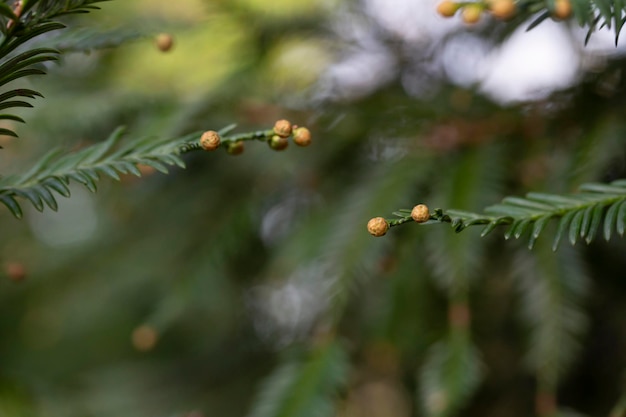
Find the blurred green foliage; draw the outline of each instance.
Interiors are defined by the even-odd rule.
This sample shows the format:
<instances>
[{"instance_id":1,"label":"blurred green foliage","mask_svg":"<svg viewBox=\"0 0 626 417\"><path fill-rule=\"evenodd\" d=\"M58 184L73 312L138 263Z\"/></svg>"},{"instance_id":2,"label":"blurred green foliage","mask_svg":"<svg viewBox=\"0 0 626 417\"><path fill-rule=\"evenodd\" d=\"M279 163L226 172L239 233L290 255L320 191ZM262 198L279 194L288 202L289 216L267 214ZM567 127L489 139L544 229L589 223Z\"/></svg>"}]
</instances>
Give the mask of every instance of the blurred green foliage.
<instances>
[{"instance_id":1,"label":"blurred green foliage","mask_svg":"<svg viewBox=\"0 0 626 417\"><path fill-rule=\"evenodd\" d=\"M46 95L20 114L28 124L15 127L21 138L2 139L1 173L23 172L51 148L59 145L69 152L103 140L121 124L134 136L172 137L238 123L238 131L265 129L282 117L312 129L313 145L275 153L262 143L252 143L240 157L220 152L185 155L186 168L163 175L144 168L144 177L101 182L97 195L73 186L71 199L59 199L59 212L27 210L23 220L15 220L7 210L0 210L3 277L0 281L0 417L159 416L339 416L343 417L482 416L574 415L622 415L626 361L626 243L619 238L551 251L549 238L540 237L534 250L494 235L482 240L474 229L457 235L446 227L402 227L377 240L364 228L368 218L419 203L478 211L507 195L535 191L568 192L583 181L608 181L626 175L624 152L625 62L621 57L606 58L601 71L581 73L577 85L534 102L500 105L473 89L455 86L440 70L426 71L453 38L467 36L464 27L426 44L408 42L375 19L361 1L141 0L104 2L100 11L66 20L70 28L39 41L67 50L46 76L28 79L28 86ZM394 65L390 76L362 63L344 87L328 80L329 69L361 47L357 28ZM493 45L500 43L508 30L490 23L471 34ZM174 48L165 54L154 47L153 36L161 31L174 34ZM421 93L407 87L402 75L419 73Z\"/></svg>"}]
</instances>

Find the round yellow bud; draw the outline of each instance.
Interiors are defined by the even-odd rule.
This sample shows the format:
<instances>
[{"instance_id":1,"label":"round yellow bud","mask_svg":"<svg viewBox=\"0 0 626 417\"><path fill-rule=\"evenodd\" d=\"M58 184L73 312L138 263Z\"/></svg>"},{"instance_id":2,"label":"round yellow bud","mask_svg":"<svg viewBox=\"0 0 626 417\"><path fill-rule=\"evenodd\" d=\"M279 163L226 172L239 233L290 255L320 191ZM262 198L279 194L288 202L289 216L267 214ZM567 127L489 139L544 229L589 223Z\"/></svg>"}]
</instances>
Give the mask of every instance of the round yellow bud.
<instances>
[{"instance_id":1,"label":"round yellow bud","mask_svg":"<svg viewBox=\"0 0 626 417\"><path fill-rule=\"evenodd\" d=\"M290 122L286 120L282 119L277 121L276 122L273 129L274 133L279 136L285 138L290 136L292 132L292 126Z\"/></svg>"},{"instance_id":2,"label":"round yellow bud","mask_svg":"<svg viewBox=\"0 0 626 417\"><path fill-rule=\"evenodd\" d=\"M5 265L5 272L9 279L15 282L23 281L26 277L26 271L24 265L18 262L10 262Z\"/></svg>"},{"instance_id":3,"label":"round yellow bud","mask_svg":"<svg viewBox=\"0 0 626 417\"><path fill-rule=\"evenodd\" d=\"M489 9L494 17L502 20L506 20L512 18L516 13L516 5L514 0L492 0L489 4Z\"/></svg>"},{"instance_id":4,"label":"round yellow bud","mask_svg":"<svg viewBox=\"0 0 626 417\"><path fill-rule=\"evenodd\" d=\"M202 135L200 140L200 144L202 148L206 151L212 151L218 148L221 143L221 139L219 134L215 131L209 130L211 131L205 131Z\"/></svg>"},{"instance_id":5,"label":"round yellow bud","mask_svg":"<svg viewBox=\"0 0 626 417\"><path fill-rule=\"evenodd\" d=\"M173 37L171 34L165 33L160 33L162 34L158 34L155 38L155 43L158 49L162 52L167 52L172 49L173 45Z\"/></svg>"},{"instance_id":6,"label":"round yellow bud","mask_svg":"<svg viewBox=\"0 0 626 417\"><path fill-rule=\"evenodd\" d=\"M572 14L572 6L570 0L556 0L555 3L553 14L554 17L559 20L564 20L569 18Z\"/></svg>"},{"instance_id":7,"label":"round yellow bud","mask_svg":"<svg viewBox=\"0 0 626 417\"><path fill-rule=\"evenodd\" d=\"M455 15L459 8L459 4L449 0L444 0L437 5L437 13L442 16L447 18Z\"/></svg>"},{"instance_id":8,"label":"round yellow bud","mask_svg":"<svg viewBox=\"0 0 626 417\"><path fill-rule=\"evenodd\" d=\"M289 143L287 138L286 137L282 137L278 135L273 135L269 142L270 147L275 150L280 151L286 149Z\"/></svg>"},{"instance_id":9,"label":"round yellow bud","mask_svg":"<svg viewBox=\"0 0 626 417\"><path fill-rule=\"evenodd\" d=\"M296 127L293 131L293 140L296 145L303 147L309 146L311 142L311 134L309 130L305 127Z\"/></svg>"},{"instance_id":10,"label":"round yellow bud","mask_svg":"<svg viewBox=\"0 0 626 417\"><path fill-rule=\"evenodd\" d=\"M430 219L430 215L429 210L427 206L423 204L419 204L414 207L413 208L411 212L411 216L413 220L419 223L423 223L429 220Z\"/></svg>"},{"instance_id":11,"label":"round yellow bud","mask_svg":"<svg viewBox=\"0 0 626 417\"><path fill-rule=\"evenodd\" d=\"M375 237L379 237L385 235L389 228L389 225L386 220L382 217L377 217L369 220L367 227L368 232Z\"/></svg>"},{"instance_id":12,"label":"round yellow bud","mask_svg":"<svg viewBox=\"0 0 626 417\"><path fill-rule=\"evenodd\" d=\"M242 141L238 141L232 142L233 141L229 142L228 143L227 148L227 152L231 155L240 155L244 150L244 145Z\"/></svg>"},{"instance_id":13,"label":"round yellow bud","mask_svg":"<svg viewBox=\"0 0 626 417\"><path fill-rule=\"evenodd\" d=\"M473 24L477 23L480 19L483 11L483 6L477 3L473 3L468 5L463 8L462 13L462 20L467 24Z\"/></svg>"},{"instance_id":14,"label":"round yellow bud","mask_svg":"<svg viewBox=\"0 0 626 417\"><path fill-rule=\"evenodd\" d=\"M156 330L152 327L148 325L141 325L133 330L131 338L132 343L135 348L139 351L145 352L153 349L158 341L158 334Z\"/></svg>"}]
</instances>

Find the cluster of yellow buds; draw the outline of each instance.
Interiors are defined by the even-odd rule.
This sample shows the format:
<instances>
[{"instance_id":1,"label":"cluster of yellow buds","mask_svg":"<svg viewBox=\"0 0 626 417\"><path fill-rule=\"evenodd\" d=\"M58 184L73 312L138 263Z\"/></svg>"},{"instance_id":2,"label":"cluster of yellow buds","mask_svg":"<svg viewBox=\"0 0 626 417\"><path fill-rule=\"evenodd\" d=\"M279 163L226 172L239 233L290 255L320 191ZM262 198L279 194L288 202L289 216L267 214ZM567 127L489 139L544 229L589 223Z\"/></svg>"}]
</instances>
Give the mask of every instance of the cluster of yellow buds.
<instances>
[{"instance_id":1,"label":"cluster of yellow buds","mask_svg":"<svg viewBox=\"0 0 626 417\"><path fill-rule=\"evenodd\" d=\"M267 131L253 134L244 138L239 137L237 140L228 140L224 144L228 153L232 155L240 155L244 150L243 140L261 139L266 141L271 148L278 151L286 149L289 143L288 139L291 137L294 143L299 146L305 147L311 144L311 134L308 128L293 125L288 121L283 119L277 121L271 131ZM219 133L211 130L203 133L200 139L200 147L206 151L213 151L219 148L223 143Z\"/></svg>"},{"instance_id":2,"label":"cluster of yellow buds","mask_svg":"<svg viewBox=\"0 0 626 417\"><path fill-rule=\"evenodd\" d=\"M367 229L370 234L376 237L384 236L387 232L390 226L389 222L385 218L381 217L377 217L370 219L367 225ZM430 214L429 210L427 206L423 204L420 204L413 207L410 215L413 220L418 223L422 223L427 222L430 218Z\"/></svg>"},{"instance_id":3,"label":"cluster of yellow buds","mask_svg":"<svg viewBox=\"0 0 626 417\"><path fill-rule=\"evenodd\" d=\"M310 145L311 141L311 132L305 127L300 127L296 125L292 125L289 121L283 119L276 122L273 129L273 134L268 143L273 150L284 150L288 145L288 138L292 135L293 142L297 145L303 147Z\"/></svg>"},{"instance_id":4,"label":"cluster of yellow buds","mask_svg":"<svg viewBox=\"0 0 626 417\"><path fill-rule=\"evenodd\" d=\"M453 17L460 9L462 20L468 24L474 24L478 22L483 14L487 12L496 18L502 20L507 20L513 17L517 12L516 0L485 0L473 2L463 1L442 0L437 7L437 12L444 17ZM569 18L572 13L572 9L571 0L555 0L552 15L555 19L562 20Z\"/></svg>"},{"instance_id":5,"label":"cluster of yellow buds","mask_svg":"<svg viewBox=\"0 0 626 417\"><path fill-rule=\"evenodd\" d=\"M473 24L478 22L484 12L489 12L495 17L502 20L510 19L516 14L517 8L514 0L490 0L475 2L457 2L450 0L444 0L437 5L437 12L444 17L453 17L460 9L462 20L468 24Z\"/></svg>"}]
</instances>

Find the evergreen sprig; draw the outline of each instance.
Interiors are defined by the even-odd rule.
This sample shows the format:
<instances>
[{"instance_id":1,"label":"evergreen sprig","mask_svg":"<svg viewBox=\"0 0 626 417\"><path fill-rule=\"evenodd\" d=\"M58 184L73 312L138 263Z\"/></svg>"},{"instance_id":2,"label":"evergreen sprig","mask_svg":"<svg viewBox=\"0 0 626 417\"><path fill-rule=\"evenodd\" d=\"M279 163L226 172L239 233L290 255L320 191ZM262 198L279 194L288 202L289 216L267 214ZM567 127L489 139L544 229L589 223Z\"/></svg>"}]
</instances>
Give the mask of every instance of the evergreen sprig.
<instances>
[{"instance_id":1,"label":"evergreen sprig","mask_svg":"<svg viewBox=\"0 0 626 417\"><path fill-rule=\"evenodd\" d=\"M624 14L626 10L626 2L622 0L567 0L571 5L572 15L581 27L588 27L588 32L585 41L587 43L591 35L596 31L606 27L610 29L614 28L616 45L625 21ZM553 0L546 2L541 1L541 3L547 4L547 9L534 20L528 28L531 29L553 14L555 5L561 0ZM536 1L531 1L531 7L528 9L533 10L532 3L540 3Z\"/></svg>"},{"instance_id":2,"label":"evergreen sprig","mask_svg":"<svg viewBox=\"0 0 626 417\"><path fill-rule=\"evenodd\" d=\"M498 204L486 207L483 214L451 209L446 210L439 208L432 210L429 220L422 224L449 223L456 232L460 232L470 226L484 226L481 236L485 236L492 232L499 225L509 225L504 235L506 239L513 237L517 239L529 232L528 248L532 249L536 240L543 232L551 219L558 219L558 226L552 247L555 251L563 237L567 238L573 246L580 238L589 243L596 237L598 230L602 227L604 237L608 241L615 229L622 237L626 228L626 180L622 179L609 184L591 183L581 185L579 193L564 195L533 192L527 194L525 198L515 197L506 197ZM411 210L402 209L393 213L396 218L386 220L390 228L412 221Z\"/></svg>"},{"instance_id":3,"label":"evergreen sprig","mask_svg":"<svg viewBox=\"0 0 626 417\"><path fill-rule=\"evenodd\" d=\"M526 29L531 30L546 20L550 18L560 21L575 19L581 27L589 28L585 43L589 40L592 33L605 27L614 29L616 44L626 19L623 14L626 10L626 1L622 0L490 0L467 1L442 0L437 9L440 14L445 17L452 17L459 9L463 9L462 16L463 20L469 24L477 23L483 13L487 12L497 19L504 20L514 20L512 27L523 24L529 19L533 19Z\"/></svg>"},{"instance_id":4,"label":"evergreen sprig","mask_svg":"<svg viewBox=\"0 0 626 417\"><path fill-rule=\"evenodd\" d=\"M97 183L103 175L120 181L120 174L130 174L141 176L139 165L145 165L164 173L168 173L168 166L178 166L185 169L185 162L180 158L182 154L203 149L200 143L202 132L195 132L175 139L146 137L128 141L123 143L124 128L118 128L104 141L72 153L63 153L63 149L54 149L44 156L28 171L19 175L7 176L0 179L0 202L7 206L15 217L21 218L23 214L20 203L16 198L21 197L30 201L37 210L42 211L47 206L53 210L57 210L58 206L54 193L66 197L70 196L69 184L72 180L82 184L92 192L97 191ZM231 144L246 141L264 141L269 142L274 134L274 129L243 133L239 133L222 137L220 146L228 150ZM221 136L226 135L236 127L230 125L215 133Z\"/></svg>"},{"instance_id":5,"label":"evergreen sprig","mask_svg":"<svg viewBox=\"0 0 626 417\"><path fill-rule=\"evenodd\" d=\"M54 20L64 15L88 12L99 8L93 4L109 0L85 0L65 1L25 0L17 3L13 9L4 3L0 3L0 79L0 87L21 78L34 75L45 75L45 70L40 67L41 63L57 60L59 51L51 48L35 48L13 55L14 51L32 39L51 31L66 28L63 24ZM33 99L38 96L43 97L39 92L28 89L14 89L0 94L0 110L4 110L18 107L32 107L31 103L21 100L10 100L17 97ZM10 114L0 114L0 120L10 120L24 123L23 118ZM0 128L0 135L18 136L13 130L6 128Z\"/></svg>"},{"instance_id":6,"label":"evergreen sprig","mask_svg":"<svg viewBox=\"0 0 626 417\"><path fill-rule=\"evenodd\" d=\"M111 0L22 0L21 3L22 4L19 15L27 27L32 22L38 24L44 22L63 16L73 14L83 14L100 8L94 4L105 2Z\"/></svg>"}]
</instances>

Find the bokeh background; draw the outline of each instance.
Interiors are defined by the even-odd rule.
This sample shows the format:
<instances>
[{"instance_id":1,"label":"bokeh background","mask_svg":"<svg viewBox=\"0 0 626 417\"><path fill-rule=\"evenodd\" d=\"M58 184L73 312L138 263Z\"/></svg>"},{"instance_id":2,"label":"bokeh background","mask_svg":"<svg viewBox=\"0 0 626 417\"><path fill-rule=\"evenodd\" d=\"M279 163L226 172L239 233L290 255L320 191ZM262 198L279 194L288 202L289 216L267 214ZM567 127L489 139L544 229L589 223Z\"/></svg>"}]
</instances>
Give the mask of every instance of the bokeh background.
<instances>
[{"instance_id":1,"label":"bokeh background","mask_svg":"<svg viewBox=\"0 0 626 417\"><path fill-rule=\"evenodd\" d=\"M450 416L511 417L537 415L621 416L626 364L626 242L619 237L551 252L552 231L545 232L531 252L522 241L505 241L500 232L482 240L473 229L457 235L446 226L402 226L375 240L364 228L369 218L422 203L437 207L478 210L508 195L536 191L569 192L585 181L607 181L625 176L624 51L608 30L598 31L584 47L585 31L567 22L546 21L527 33L528 22L504 23L485 18L475 27L436 16L434 0L122 0L103 4L101 11L68 20L70 28L43 41L66 50L60 63L49 66L49 75L28 81L46 96L22 114L28 125L16 127L21 139L2 139L1 174L22 172L51 148L77 149L106 138L117 126L126 125L129 137L181 135L236 123L238 132L269 128L281 117L312 129L313 145L279 152L253 142L240 157L221 152L186 155L187 169L164 175L144 169L142 178L124 177L120 183L103 179L96 195L74 185L72 199L59 199L59 212L27 210L24 220L15 220L8 210L0 209L2 278L0 282L0 417L309 416L368 417ZM153 34L172 33L175 45L167 54L154 46Z\"/></svg>"}]
</instances>

